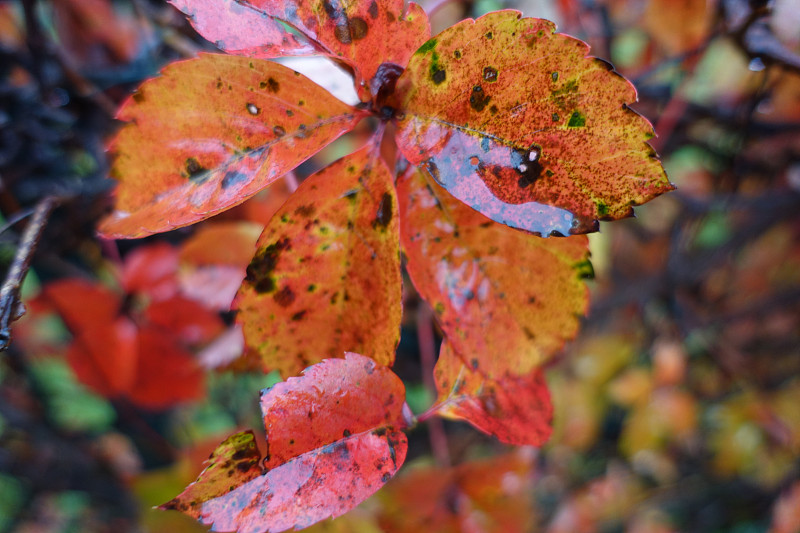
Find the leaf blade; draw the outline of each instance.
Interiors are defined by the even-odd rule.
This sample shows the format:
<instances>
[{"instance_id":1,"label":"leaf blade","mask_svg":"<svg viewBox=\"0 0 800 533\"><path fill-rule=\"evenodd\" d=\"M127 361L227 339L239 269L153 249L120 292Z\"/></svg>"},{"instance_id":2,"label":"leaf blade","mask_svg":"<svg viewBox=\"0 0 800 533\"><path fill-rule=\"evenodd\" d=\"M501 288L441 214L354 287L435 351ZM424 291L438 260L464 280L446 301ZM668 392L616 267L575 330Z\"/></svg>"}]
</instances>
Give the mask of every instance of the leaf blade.
<instances>
[{"instance_id":1,"label":"leaf blade","mask_svg":"<svg viewBox=\"0 0 800 533\"><path fill-rule=\"evenodd\" d=\"M398 341L402 308L402 284L399 255L399 229L396 194L388 167L366 147L309 177L273 217L258 242L258 250L247 270L247 275L236 298L237 318L243 326L246 340L265 370L278 369L284 377L296 375L305 367L324 358L341 357L346 350L364 353L383 365L391 365Z\"/></svg>"},{"instance_id":2,"label":"leaf blade","mask_svg":"<svg viewBox=\"0 0 800 533\"><path fill-rule=\"evenodd\" d=\"M202 53L198 58L175 63L165 68L160 77L145 82L120 110L119 118L131 122L120 131L111 146L116 154L112 174L118 181L116 211L100 223L99 232L106 237L124 238L139 237L184 226L204 219L246 200L353 127L364 114L341 102L300 74L273 62L258 59Z\"/></svg>"},{"instance_id":3,"label":"leaf blade","mask_svg":"<svg viewBox=\"0 0 800 533\"><path fill-rule=\"evenodd\" d=\"M501 11L473 20L465 20L428 41L416 52L398 83L398 91L393 106L405 113L398 125L398 147L411 162L421 167L456 197L496 221L545 236L595 231L599 219L610 220L632 215L632 208L672 188L653 150L645 143L653 134L649 123L626 106L637 98L634 87L602 61L586 56L589 47L576 39L555 32L552 23L537 19L522 19L517 11Z\"/></svg>"}]
</instances>

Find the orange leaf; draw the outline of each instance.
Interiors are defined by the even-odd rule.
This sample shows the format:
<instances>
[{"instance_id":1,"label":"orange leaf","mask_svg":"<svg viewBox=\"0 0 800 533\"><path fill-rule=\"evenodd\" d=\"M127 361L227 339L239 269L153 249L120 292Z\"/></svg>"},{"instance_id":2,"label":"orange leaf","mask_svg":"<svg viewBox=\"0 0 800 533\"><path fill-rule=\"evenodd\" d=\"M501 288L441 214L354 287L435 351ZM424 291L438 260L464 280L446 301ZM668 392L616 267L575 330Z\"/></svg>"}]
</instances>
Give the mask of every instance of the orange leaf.
<instances>
[{"instance_id":1,"label":"orange leaf","mask_svg":"<svg viewBox=\"0 0 800 533\"><path fill-rule=\"evenodd\" d=\"M305 367L324 358L341 357L345 351L358 350L381 364L391 365L399 338L399 327L402 313L397 200L390 173L383 161L366 148L336 162L307 179L275 215L260 238L257 252L247 269L247 275L235 302L248 346L255 351L265 370L278 369L284 377L296 375Z\"/></svg>"},{"instance_id":2,"label":"orange leaf","mask_svg":"<svg viewBox=\"0 0 800 533\"><path fill-rule=\"evenodd\" d=\"M597 230L597 219L611 220L632 215L632 207L672 189L653 150L645 143L653 134L651 124L626 106L637 99L634 87L603 61L586 56L589 46L575 38L554 33L555 25L545 20L521 18L517 11L500 11L475 20L467 19L439 34L417 50L397 84L397 93L391 106L402 111L397 137L400 150L412 163L420 166L456 197L495 221L543 235L565 235Z\"/></svg>"},{"instance_id":3,"label":"orange leaf","mask_svg":"<svg viewBox=\"0 0 800 533\"><path fill-rule=\"evenodd\" d=\"M224 442L210 458L211 465L180 495L160 508L180 510L212 526L215 531L272 532L303 528L326 518L339 516L357 505L388 481L403 463L407 448L403 411L404 389L402 382L388 369L361 355L351 353L344 359L330 359L306 369L303 376L290 379L262 392L261 404L267 430L268 446L263 472L255 478L251 470L261 457L252 447L252 434L238 434Z\"/></svg>"},{"instance_id":4,"label":"orange leaf","mask_svg":"<svg viewBox=\"0 0 800 533\"><path fill-rule=\"evenodd\" d=\"M421 171L408 173L397 182L400 201L402 245L408 260L407 269L416 288L434 309L437 319L453 349L469 368L497 382L505 375L527 376L562 347L565 341L575 337L579 327L578 317L585 313L589 301L583 278L592 271L588 259L587 239L582 235L560 239L542 239L495 223L458 201L435 183L427 183Z\"/></svg>"},{"instance_id":5,"label":"orange leaf","mask_svg":"<svg viewBox=\"0 0 800 533\"><path fill-rule=\"evenodd\" d=\"M448 418L465 420L480 430L507 444L540 446L548 440L552 431L553 408L542 370L537 368L526 376L506 376L496 381L485 377L467 367L453 351L448 342L444 340L434 372L441 407L437 413Z\"/></svg>"},{"instance_id":6,"label":"orange leaf","mask_svg":"<svg viewBox=\"0 0 800 533\"><path fill-rule=\"evenodd\" d=\"M233 56L201 54L199 58L175 63L165 68L160 77L145 82L120 110L118 118L131 122L120 131L112 145L116 157L111 174L119 180L116 211L101 223L99 231L107 237L139 237L192 224L242 202L270 184L355 125L363 113L342 103L302 75L274 62Z\"/></svg>"}]
</instances>

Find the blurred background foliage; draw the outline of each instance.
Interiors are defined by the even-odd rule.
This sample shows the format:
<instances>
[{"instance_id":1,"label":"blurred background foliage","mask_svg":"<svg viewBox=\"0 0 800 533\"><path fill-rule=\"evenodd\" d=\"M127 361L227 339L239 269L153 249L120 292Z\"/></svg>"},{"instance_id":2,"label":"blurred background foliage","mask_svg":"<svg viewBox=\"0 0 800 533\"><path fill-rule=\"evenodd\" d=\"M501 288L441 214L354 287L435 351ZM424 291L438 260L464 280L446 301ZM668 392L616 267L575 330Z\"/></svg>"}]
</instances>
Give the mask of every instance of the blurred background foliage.
<instances>
[{"instance_id":1,"label":"blurred background foliage","mask_svg":"<svg viewBox=\"0 0 800 533\"><path fill-rule=\"evenodd\" d=\"M412 433L408 465L387 487L350 514L312 529L335 532L653 532L798 533L800 528L800 4L795 0L434 0L427 3L435 33L463 18L509 7L557 22L560 30L582 38L638 87L640 101L634 108L653 122L658 136L652 141L678 190L637 209L637 218L603 226L591 239L595 272L592 307L581 335L547 371L556 409L554 436L542 450L505 448L462 424L444 422L446 454L433 455L427 426ZM0 359L0 532L189 532L206 530L181 514L152 511L194 479L208 453L228 434L247 427L262 430L256 392L279 378L236 367L242 344L227 308L259 231L289 192L279 185L232 211L191 228L135 242L98 242L92 231L97 220L109 207L106 142L117 127L113 111L135 86L168 62L214 48L196 35L178 12L160 0L0 0L0 263L9 265L31 208L46 195L58 196L60 203L44 233L23 291L29 313L14 325L12 346ZM139 343L130 353L132 380L109 389L98 385L95 332L71 321L55 280L77 277L122 307ZM419 414L434 397L423 382L418 351L431 335L420 328L430 317L406 282L406 314L396 370L407 384L411 408ZM299 169L297 179L357 145L357 131ZM206 307L193 316L175 318L171 305L189 300ZM346 82L322 73L320 81L347 99ZM207 371L178 379L185 356ZM169 357L148 351L145 337L169 344ZM305 71L313 73L320 65L305 60ZM191 387L170 389L191 379Z\"/></svg>"}]
</instances>

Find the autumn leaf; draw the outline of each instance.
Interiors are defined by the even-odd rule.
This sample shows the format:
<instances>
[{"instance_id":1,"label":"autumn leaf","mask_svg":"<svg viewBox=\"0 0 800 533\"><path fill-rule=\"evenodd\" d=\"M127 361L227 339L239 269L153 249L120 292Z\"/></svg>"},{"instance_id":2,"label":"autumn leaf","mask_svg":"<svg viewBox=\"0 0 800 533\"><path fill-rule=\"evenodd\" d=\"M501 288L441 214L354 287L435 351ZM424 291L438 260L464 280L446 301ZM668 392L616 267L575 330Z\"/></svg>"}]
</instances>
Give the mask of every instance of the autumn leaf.
<instances>
[{"instance_id":1,"label":"autumn leaf","mask_svg":"<svg viewBox=\"0 0 800 533\"><path fill-rule=\"evenodd\" d=\"M408 258L407 269L413 283L422 296L433 308L437 319L454 351L471 370L476 370L489 379L498 380L507 375L526 376L561 349L565 341L574 338L579 328L579 318L587 310L588 294L583 278L592 273L588 257L587 239L583 236L573 236L562 239L546 239L535 237L494 222L460 202L419 171L407 172L398 182L403 250Z\"/></svg>"},{"instance_id":2,"label":"autumn leaf","mask_svg":"<svg viewBox=\"0 0 800 533\"><path fill-rule=\"evenodd\" d=\"M400 111L397 139L399 148L409 161L420 167L457 198L495 221L545 236L596 231L598 219L613 220L632 215L632 208L672 188L653 150L645 142L654 135L650 123L626 106L636 100L635 88L602 60L586 57L588 45L569 36L554 33L556 27L548 21L521 17L515 10L487 14L477 20L467 19L449 28L419 47L397 84L397 92L389 104Z\"/></svg>"},{"instance_id":3,"label":"autumn leaf","mask_svg":"<svg viewBox=\"0 0 800 533\"><path fill-rule=\"evenodd\" d=\"M406 7L402 0L379 0L348 2L337 0L297 0L293 1L273 0L205 0L201 2L190 2L186 0L172 0L173 5L188 15L193 25L201 35L229 53L260 57L276 57L294 55L324 54L344 61L354 68L357 86L373 81L382 63L398 66L397 74L405 66L414 50L429 38L430 32L427 16L420 6L410 2ZM281 22L290 24L302 32L307 39L298 38L285 29ZM373 84L376 91L382 81L379 77Z\"/></svg>"},{"instance_id":4,"label":"autumn leaf","mask_svg":"<svg viewBox=\"0 0 800 533\"><path fill-rule=\"evenodd\" d=\"M251 58L201 53L199 58L175 63L163 70L162 76L145 82L119 111L118 118L132 123L121 129L111 147L116 154L112 174L118 181L116 211L101 223L99 230L104 236L122 238L139 237L195 223L242 202L270 184L355 125L364 114L341 102L300 74L273 62Z\"/></svg>"},{"instance_id":5,"label":"autumn leaf","mask_svg":"<svg viewBox=\"0 0 800 533\"><path fill-rule=\"evenodd\" d=\"M163 505L161 509L177 509L207 524L212 524L215 531L272 532L303 528L326 518L339 516L358 504L387 482L404 462L408 442L402 430L406 425L403 409L405 392L402 382L388 369L361 355L350 353L343 359L330 359L306 369L302 376L290 379L262 392L261 404L267 432L267 453L255 476L253 469L261 462L261 454L252 446L252 433L237 434L225 441L210 457L210 464L197 480L179 496Z\"/></svg>"},{"instance_id":6,"label":"autumn leaf","mask_svg":"<svg viewBox=\"0 0 800 533\"><path fill-rule=\"evenodd\" d=\"M383 365L391 365L399 338L399 328L402 311L397 200L390 172L379 156L368 147L336 162L307 179L273 217L258 242L258 250L247 269L247 275L235 302L237 318L243 325L247 345L255 352L265 370L279 369L283 377L297 375L305 367L326 358L341 357L344 352L358 350Z\"/></svg>"},{"instance_id":7,"label":"autumn leaf","mask_svg":"<svg viewBox=\"0 0 800 533\"><path fill-rule=\"evenodd\" d=\"M453 351L446 339L442 345L434 373L440 404L437 414L448 418L465 420L480 430L507 444L540 446L548 440L552 431L553 407L542 369L535 369L526 376L505 376L497 380L490 379L471 369Z\"/></svg>"}]
</instances>

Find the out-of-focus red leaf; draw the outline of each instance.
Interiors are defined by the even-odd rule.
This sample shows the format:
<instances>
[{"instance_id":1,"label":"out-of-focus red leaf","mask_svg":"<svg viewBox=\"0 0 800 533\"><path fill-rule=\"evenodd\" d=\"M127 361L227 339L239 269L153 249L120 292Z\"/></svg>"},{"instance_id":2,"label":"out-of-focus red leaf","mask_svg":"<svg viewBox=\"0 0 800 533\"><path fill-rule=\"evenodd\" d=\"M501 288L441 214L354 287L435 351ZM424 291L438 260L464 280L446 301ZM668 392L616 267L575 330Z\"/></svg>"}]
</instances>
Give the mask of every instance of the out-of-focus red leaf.
<instances>
[{"instance_id":1,"label":"out-of-focus red leaf","mask_svg":"<svg viewBox=\"0 0 800 533\"><path fill-rule=\"evenodd\" d=\"M111 149L117 154L111 174L118 180L116 211L101 223L99 231L107 237L139 237L188 225L206 218L246 200L353 127L363 114L341 102L300 74L274 62L252 58L202 53L199 58L174 63L163 70L160 77L145 82L120 110L118 118L129 122L115 138Z\"/></svg>"},{"instance_id":2,"label":"out-of-focus red leaf","mask_svg":"<svg viewBox=\"0 0 800 533\"><path fill-rule=\"evenodd\" d=\"M251 0L247 2L232 0L205 0L201 2L190 2L186 0L172 0L173 5L189 15L193 25L203 36L230 53L262 57L274 57L315 53L324 53L351 64L356 72L356 82L369 82L375 78L381 64L386 63L404 67L414 50L429 38L430 30L426 14L418 5L411 3L405 6L403 0L361 0L347 3L336 0ZM278 21L288 22L318 44L308 43L289 34ZM373 90L377 90L384 80L380 77L375 79Z\"/></svg>"},{"instance_id":3,"label":"out-of-focus red leaf","mask_svg":"<svg viewBox=\"0 0 800 533\"><path fill-rule=\"evenodd\" d=\"M169 244L161 242L151 245L138 247L126 256L121 271L121 284L126 293L143 293L155 301L167 299L175 295L178 290L177 272L178 268L178 251Z\"/></svg>"},{"instance_id":4,"label":"out-of-focus red leaf","mask_svg":"<svg viewBox=\"0 0 800 533\"><path fill-rule=\"evenodd\" d=\"M176 296L167 300L151 303L144 312L147 319L152 323L164 329L183 343L190 345L198 345L207 343L222 333L225 327L219 315L215 312L210 311L195 301L181 296Z\"/></svg>"},{"instance_id":5,"label":"out-of-focus red leaf","mask_svg":"<svg viewBox=\"0 0 800 533\"><path fill-rule=\"evenodd\" d=\"M118 317L108 316L100 319L91 326L78 333L68 349L66 358L79 380L99 394L109 398L125 396L132 388L137 376L137 328L128 317ZM84 294L83 298L88 298L90 294Z\"/></svg>"},{"instance_id":6,"label":"out-of-focus red leaf","mask_svg":"<svg viewBox=\"0 0 800 533\"><path fill-rule=\"evenodd\" d=\"M565 341L574 337L579 327L578 317L585 313L588 302L587 289L582 279L591 273L586 236L573 236L562 239L538 238L492 221L458 201L436 184L426 179L422 171L411 171L397 181L400 204L402 245L408 259L407 270L417 290L433 308L437 319L453 349L468 367L495 381L506 375L527 376L562 347Z\"/></svg>"},{"instance_id":7,"label":"out-of-focus red leaf","mask_svg":"<svg viewBox=\"0 0 800 533\"><path fill-rule=\"evenodd\" d=\"M262 58L270 58L297 55L308 55L314 53L315 45L303 38L292 34L276 19L266 15L250 3L237 0L168 0L171 4L187 15L189 21L198 33L221 49L231 54Z\"/></svg>"},{"instance_id":8,"label":"out-of-focus red leaf","mask_svg":"<svg viewBox=\"0 0 800 533\"><path fill-rule=\"evenodd\" d=\"M795 481L778 499L773 506L772 521L769 533L791 533L800 531L800 481Z\"/></svg>"},{"instance_id":9,"label":"out-of-focus red leaf","mask_svg":"<svg viewBox=\"0 0 800 533\"><path fill-rule=\"evenodd\" d=\"M151 409L162 409L183 401L195 400L203 396L204 390L204 374L201 368L191 354L180 347L176 338L153 326L140 327L137 339L138 353L136 375L136 380L128 395L133 402L140 406Z\"/></svg>"},{"instance_id":10,"label":"out-of-focus red leaf","mask_svg":"<svg viewBox=\"0 0 800 533\"><path fill-rule=\"evenodd\" d=\"M37 300L45 308L51 306L61 317L69 329L76 335L105 326L113 322L120 311L121 301L118 295L103 286L86 280L75 278L71 278L48 283Z\"/></svg>"},{"instance_id":11,"label":"out-of-focus red leaf","mask_svg":"<svg viewBox=\"0 0 800 533\"><path fill-rule=\"evenodd\" d=\"M438 467L415 469L403 475L386 487L379 498L383 504L379 518L381 529L387 533L416 533L422 531L441 533L481 532L486 533L521 533L531 531L534 523L531 489L533 458L529 451L519 450L515 452L485 460L468 462L449 469Z\"/></svg>"},{"instance_id":12,"label":"out-of-focus red leaf","mask_svg":"<svg viewBox=\"0 0 800 533\"><path fill-rule=\"evenodd\" d=\"M104 62L107 53L114 62L128 62L133 59L139 47L139 35L133 18L122 16L114 11L112 3L108 0L54 0L53 4L55 27L61 44L82 61L96 64Z\"/></svg>"},{"instance_id":13,"label":"out-of-focus red leaf","mask_svg":"<svg viewBox=\"0 0 800 533\"><path fill-rule=\"evenodd\" d=\"M179 278L183 294L201 303L209 309L229 310L235 295L245 276L245 270L256 249L256 243L263 227L258 224L245 222L226 221L203 224L193 236L184 243L180 253L181 267L179 271Z\"/></svg>"},{"instance_id":14,"label":"out-of-focus red leaf","mask_svg":"<svg viewBox=\"0 0 800 533\"><path fill-rule=\"evenodd\" d=\"M544 20L523 18L515 11L500 11L456 24L421 46L398 81L392 107L402 111L397 136L399 149L413 163L421 167L453 195L495 221L546 236L596 231L598 219L609 220L630 216L634 207L672 188L654 152L646 142L654 134L650 123L626 106L636 100L635 88L602 60L586 56L589 46L574 38L554 32L554 24Z\"/></svg>"},{"instance_id":15,"label":"out-of-focus red leaf","mask_svg":"<svg viewBox=\"0 0 800 533\"><path fill-rule=\"evenodd\" d=\"M364 148L324 169L307 179L275 215L258 241L258 251L247 269L247 276L236 299L237 318L243 325L246 343L258 355L265 370L278 369L284 377L296 375L305 367L324 358L341 357L345 351L358 350L383 365L391 365L399 338L399 328L402 310L397 199L389 169L369 148Z\"/></svg>"},{"instance_id":16,"label":"out-of-focus red leaf","mask_svg":"<svg viewBox=\"0 0 800 533\"><path fill-rule=\"evenodd\" d=\"M552 432L553 407L542 369L535 369L526 376L507 375L495 381L466 366L445 340L442 345L434 373L441 406L437 413L448 418L463 419L478 429L495 437L502 442L515 445L527 445L540 446L548 440Z\"/></svg>"},{"instance_id":17,"label":"out-of-focus red leaf","mask_svg":"<svg viewBox=\"0 0 800 533\"><path fill-rule=\"evenodd\" d=\"M224 442L210 458L211 464L181 495L161 506L162 509L177 509L213 526L216 531L273 532L302 528L326 518L339 516L358 504L388 481L404 461L407 449L406 437L401 430L406 425L403 414L404 388L402 382L388 369L363 356L349 353L345 359L330 359L306 369L303 376L289 380L263 392L261 403L267 431L268 447L263 470L257 477L251 474L262 456L252 448L252 434L239 434Z\"/></svg>"},{"instance_id":18,"label":"out-of-focus red leaf","mask_svg":"<svg viewBox=\"0 0 800 533\"><path fill-rule=\"evenodd\" d=\"M658 44L665 48L667 54L674 55L694 49L708 36L715 14L715 6L707 0L648 0L643 19L644 27Z\"/></svg>"}]
</instances>

